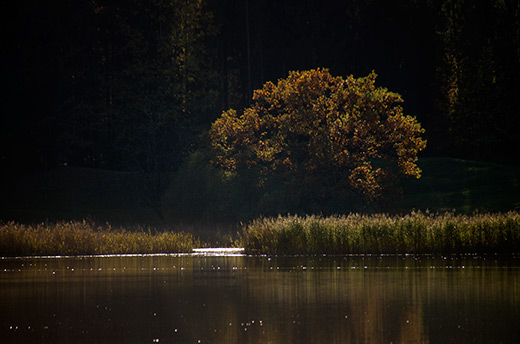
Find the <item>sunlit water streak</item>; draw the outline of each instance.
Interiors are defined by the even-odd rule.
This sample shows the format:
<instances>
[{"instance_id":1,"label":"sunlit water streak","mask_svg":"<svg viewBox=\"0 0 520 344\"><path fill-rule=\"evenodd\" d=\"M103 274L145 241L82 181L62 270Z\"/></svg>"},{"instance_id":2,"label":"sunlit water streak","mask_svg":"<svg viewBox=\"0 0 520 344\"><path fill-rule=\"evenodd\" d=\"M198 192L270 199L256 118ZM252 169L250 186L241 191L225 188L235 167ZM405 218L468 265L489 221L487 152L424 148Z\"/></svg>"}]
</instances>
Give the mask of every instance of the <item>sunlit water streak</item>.
<instances>
[{"instance_id":1,"label":"sunlit water streak","mask_svg":"<svg viewBox=\"0 0 520 344\"><path fill-rule=\"evenodd\" d=\"M46 255L42 256L30 256L8 257L0 257L0 260L23 259L35 259L33 258L43 259L75 258L98 257L108 258L115 257L142 257L155 256L159 257L164 256L198 256L202 255L207 256L239 256L244 255L244 248L195 248L192 253L161 253L139 254L110 254L88 255L75 255L71 256L65 255L54 255L50 256Z\"/></svg>"}]
</instances>

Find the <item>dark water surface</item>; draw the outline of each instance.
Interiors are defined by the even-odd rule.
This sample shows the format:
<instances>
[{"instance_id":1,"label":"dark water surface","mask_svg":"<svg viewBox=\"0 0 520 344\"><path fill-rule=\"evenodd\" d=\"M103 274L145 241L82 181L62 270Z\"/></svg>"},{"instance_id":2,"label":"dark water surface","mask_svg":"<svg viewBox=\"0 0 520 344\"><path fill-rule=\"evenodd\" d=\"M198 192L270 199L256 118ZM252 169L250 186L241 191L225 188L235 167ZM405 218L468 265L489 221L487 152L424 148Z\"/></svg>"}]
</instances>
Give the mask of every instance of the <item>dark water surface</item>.
<instances>
[{"instance_id":1,"label":"dark water surface","mask_svg":"<svg viewBox=\"0 0 520 344\"><path fill-rule=\"evenodd\" d=\"M5 343L425 343L520 343L520 256L499 257L458 256L454 257L428 256L322 256L296 257L173 255L156 256L79 257L71 258L24 258L0 259L0 342Z\"/></svg>"}]
</instances>

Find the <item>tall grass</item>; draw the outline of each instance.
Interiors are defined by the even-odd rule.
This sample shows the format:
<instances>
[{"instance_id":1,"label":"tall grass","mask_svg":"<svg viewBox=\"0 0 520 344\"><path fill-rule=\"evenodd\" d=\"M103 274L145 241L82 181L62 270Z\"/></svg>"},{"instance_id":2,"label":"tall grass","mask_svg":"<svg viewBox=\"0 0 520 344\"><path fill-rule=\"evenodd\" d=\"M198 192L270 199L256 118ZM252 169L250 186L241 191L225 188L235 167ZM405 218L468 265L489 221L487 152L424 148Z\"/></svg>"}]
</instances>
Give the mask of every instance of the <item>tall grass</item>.
<instances>
[{"instance_id":1,"label":"tall grass","mask_svg":"<svg viewBox=\"0 0 520 344\"><path fill-rule=\"evenodd\" d=\"M137 231L126 231L122 229L114 229L109 225L103 228L84 221L80 222L60 222L52 224L25 225L12 222L0 223L0 256L53 255L80 255L103 254L158 253L172 253L191 252L194 247L200 246L200 241L190 234L169 232L155 233L141 229Z\"/></svg>"},{"instance_id":2,"label":"tall grass","mask_svg":"<svg viewBox=\"0 0 520 344\"><path fill-rule=\"evenodd\" d=\"M302 217L292 216L273 218L262 218L255 220L245 227L242 234L243 245L247 253L292 254L320 254L379 253L501 253L520 252L520 212L511 212L500 214L476 214L469 216L450 213L434 214L416 212L403 216L392 216L384 214L370 215L353 214L348 216L333 216L329 217L311 216Z\"/></svg>"}]
</instances>

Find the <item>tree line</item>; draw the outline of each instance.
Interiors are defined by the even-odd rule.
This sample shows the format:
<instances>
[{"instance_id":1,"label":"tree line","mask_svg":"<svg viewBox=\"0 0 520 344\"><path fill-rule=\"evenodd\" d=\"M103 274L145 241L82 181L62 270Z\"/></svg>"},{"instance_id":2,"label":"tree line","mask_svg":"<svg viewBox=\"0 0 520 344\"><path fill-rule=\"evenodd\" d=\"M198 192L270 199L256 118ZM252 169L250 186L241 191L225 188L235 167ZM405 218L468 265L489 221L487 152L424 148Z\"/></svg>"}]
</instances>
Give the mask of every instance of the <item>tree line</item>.
<instances>
[{"instance_id":1,"label":"tree line","mask_svg":"<svg viewBox=\"0 0 520 344\"><path fill-rule=\"evenodd\" d=\"M380 84L402 95L404 112L416 117L426 131L428 147L423 154L498 161L513 161L518 156L520 136L520 4L515 0L426 0L282 1L256 0L125 0L55 0L51 2L28 0L23 2L9 1L2 5L2 93L1 163L7 169L49 168L62 164L153 173L176 171L190 154L207 146L207 133L212 123L226 110L251 106L253 91L268 82L287 77L290 71L326 67L335 75L363 77L375 70Z\"/></svg>"}]
</instances>

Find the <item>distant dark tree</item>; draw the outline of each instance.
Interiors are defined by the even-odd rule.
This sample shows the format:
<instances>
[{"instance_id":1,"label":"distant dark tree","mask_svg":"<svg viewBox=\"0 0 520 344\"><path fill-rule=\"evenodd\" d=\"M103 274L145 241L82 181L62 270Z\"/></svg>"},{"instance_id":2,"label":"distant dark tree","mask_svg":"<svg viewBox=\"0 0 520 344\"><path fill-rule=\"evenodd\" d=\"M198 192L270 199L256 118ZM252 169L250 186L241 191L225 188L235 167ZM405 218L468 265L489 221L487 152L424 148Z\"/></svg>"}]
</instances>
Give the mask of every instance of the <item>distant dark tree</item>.
<instances>
[{"instance_id":1,"label":"distant dark tree","mask_svg":"<svg viewBox=\"0 0 520 344\"><path fill-rule=\"evenodd\" d=\"M137 1L120 16L119 30L125 44L119 47L120 57L127 60L118 61L122 67L116 76L117 80L114 84L114 96L117 100L119 116L116 124L120 129L117 134L116 146L130 164L130 168L143 172L147 178L147 201L157 212L161 218L162 197L171 178L168 173L176 169L193 144L200 132L200 127L215 110L216 98L214 69L211 68L211 57L208 48L208 40L216 33L212 24L212 17L205 7L204 1L184 1L178 0L153 2Z\"/></svg>"},{"instance_id":2,"label":"distant dark tree","mask_svg":"<svg viewBox=\"0 0 520 344\"><path fill-rule=\"evenodd\" d=\"M216 99L215 82L216 76L211 64L211 53L208 49L210 39L215 33L211 14L205 7L205 1L154 1L130 0L120 4L109 1L88 2L80 11L83 16L78 22L80 29L70 34L72 38L66 52L64 71L66 73L59 122L63 124L63 147L70 147L62 153L64 160L75 160L75 142L92 142L95 146L93 157L85 163L96 166L138 170L146 172L172 171L200 132L200 127L215 110Z\"/></svg>"},{"instance_id":3,"label":"distant dark tree","mask_svg":"<svg viewBox=\"0 0 520 344\"><path fill-rule=\"evenodd\" d=\"M446 120L446 137L454 153L465 158L493 160L513 160L512 154L516 154L520 148L520 121L517 114L520 110L520 103L517 96L520 92L520 3L514 0L498 1L492 0L480 1L476 3L460 0L447 0L441 2L438 28L440 45L437 79L440 95L438 104L440 113Z\"/></svg>"},{"instance_id":4,"label":"distant dark tree","mask_svg":"<svg viewBox=\"0 0 520 344\"><path fill-rule=\"evenodd\" d=\"M352 76L345 78L332 76L326 68L299 72L291 72L286 79L280 79L277 84L267 82L263 88L254 92L253 104L239 113L234 110L225 111L213 125L210 134L212 144L216 151L216 164L226 170L231 171L258 170L260 174L260 184L280 180L288 187L287 191L301 200L325 204L329 198L340 198L347 194L355 194L368 203L375 204L396 196L398 189L395 184L400 176L420 177L420 170L416 164L418 153L425 148L426 143L421 137L424 131L414 117L404 115L401 96L386 89L375 86L376 74L372 73L365 77L356 79Z\"/></svg>"}]
</instances>

